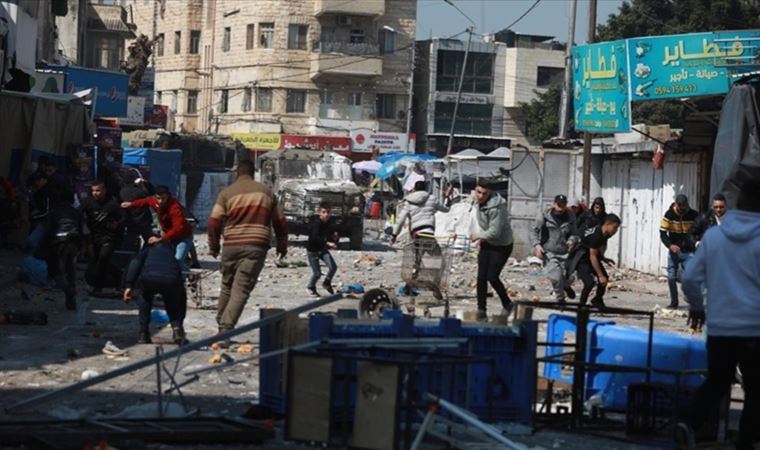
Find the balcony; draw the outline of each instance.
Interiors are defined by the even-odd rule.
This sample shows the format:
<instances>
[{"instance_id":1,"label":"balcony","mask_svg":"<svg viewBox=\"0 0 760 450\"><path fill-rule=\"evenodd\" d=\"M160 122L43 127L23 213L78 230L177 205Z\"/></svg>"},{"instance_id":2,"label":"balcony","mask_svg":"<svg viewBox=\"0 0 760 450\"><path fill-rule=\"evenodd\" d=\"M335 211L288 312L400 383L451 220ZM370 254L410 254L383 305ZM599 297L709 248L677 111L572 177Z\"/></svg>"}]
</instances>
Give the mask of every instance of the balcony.
<instances>
[{"instance_id":1,"label":"balcony","mask_svg":"<svg viewBox=\"0 0 760 450\"><path fill-rule=\"evenodd\" d=\"M315 0L315 15L318 16L326 14L354 15L375 16L380 16L385 14L385 0L364 0L360 1L352 0Z\"/></svg>"},{"instance_id":2,"label":"balcony","mask_svg":"<svg viewBox=\"0 0 760 450\"><path fill-rule=\"evenodd\" d=\"M369 117L364 117L364 111L362 106L337 105L329 104L319 104L319 118L324 119L346 120L350 120L354 121L359 120L369 120Z\"/></svg>"},{"instance_id":3,"label":"balcony","mask_svg":"<svg viewBox=\"0 0 760 450\"><path fill-rule=\"evenodd\" d=\"M323 75L378 76L382 75L383 69L382 59L379 55L379 48L377 44L367 43L352 43L332 41L320 41L315 50L319 55L311 60L311 78L316 79Z\"/></svg>"}]
</instances>

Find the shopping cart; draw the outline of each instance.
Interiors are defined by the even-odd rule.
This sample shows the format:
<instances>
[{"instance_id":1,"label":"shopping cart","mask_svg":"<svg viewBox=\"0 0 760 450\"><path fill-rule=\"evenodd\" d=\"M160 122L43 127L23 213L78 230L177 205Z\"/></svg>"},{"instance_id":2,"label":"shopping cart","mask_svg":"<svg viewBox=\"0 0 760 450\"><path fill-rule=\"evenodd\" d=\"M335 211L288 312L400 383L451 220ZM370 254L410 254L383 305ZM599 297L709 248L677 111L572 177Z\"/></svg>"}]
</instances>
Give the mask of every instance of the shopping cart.
<instances>
[{"instance_id":1,"label":"shopping cart","mask_svg":"<svg viewBox=\"0 0 760 450\"><path fill-rule=\"evenodd\" d=\"M414 239L403 247L402 252L401 278L408 288L426 289L432 291L436 300L443 301L445 309L444 316L448 318L449 312L448 289L448 283L451 266L451 249L452 239L441 241L437 240L433 234L418 233ZM412 306L412 312L415 302L413 297Z\"/></svg>"}]
</instances>

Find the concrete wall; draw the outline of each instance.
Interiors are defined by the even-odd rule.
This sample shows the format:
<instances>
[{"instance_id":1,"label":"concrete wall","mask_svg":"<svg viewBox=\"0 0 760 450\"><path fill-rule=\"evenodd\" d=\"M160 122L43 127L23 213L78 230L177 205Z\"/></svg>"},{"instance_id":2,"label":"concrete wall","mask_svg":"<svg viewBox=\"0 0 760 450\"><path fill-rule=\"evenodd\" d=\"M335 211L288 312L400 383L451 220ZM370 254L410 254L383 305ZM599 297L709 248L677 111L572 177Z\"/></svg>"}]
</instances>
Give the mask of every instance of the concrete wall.
<instances>
[{"instance_id":1,"label":"concrete wall","mask_svg":"<svg viewBox=\"0 0 760 450\"><path fill-rule=\"evenodd\" d=\"M537 87L537 70L539 66L546 67L565 68L564 51L532 48L513 47L506 50L505 70L506 84L504 103L505 107L516 107L521 103L528 102L536 98L536 93L545 90Z\"/></svg>"}]
</instances>

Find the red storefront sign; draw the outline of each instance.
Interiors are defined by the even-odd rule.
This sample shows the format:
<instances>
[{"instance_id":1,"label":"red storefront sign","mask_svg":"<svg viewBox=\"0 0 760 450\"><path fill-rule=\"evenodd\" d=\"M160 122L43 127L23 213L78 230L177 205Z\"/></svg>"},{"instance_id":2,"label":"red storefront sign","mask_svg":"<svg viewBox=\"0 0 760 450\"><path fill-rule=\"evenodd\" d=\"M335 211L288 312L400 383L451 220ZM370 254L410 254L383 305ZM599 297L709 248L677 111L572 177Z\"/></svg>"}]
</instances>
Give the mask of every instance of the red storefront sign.
<instances>
[{"instance_id":1,"label":"red storefront sign","mask_svg":"<svg viewBox=\"0 0 760 450\"><path fill-rule=\"evenodd\" d=\"M308 149L318 151L332 151L344 155L349 155L351 152L351 141L350 137L327 136L312 136L294 135L282 134L281 149L288 149L295 148Z\"/></svg>"},{"instance_id":2,"label":"red storefront sign","mask_svg":"<svg viewBox=\"0 0 760 450\"><path fill-rule=\"evenodd\" d=\"M144 121L146 125L150 127L161 128L165 129L167 125L169 111L168 106L164 105L154 105L151 107L145 107L144 116Z\"/></svg>"}]
</instances>

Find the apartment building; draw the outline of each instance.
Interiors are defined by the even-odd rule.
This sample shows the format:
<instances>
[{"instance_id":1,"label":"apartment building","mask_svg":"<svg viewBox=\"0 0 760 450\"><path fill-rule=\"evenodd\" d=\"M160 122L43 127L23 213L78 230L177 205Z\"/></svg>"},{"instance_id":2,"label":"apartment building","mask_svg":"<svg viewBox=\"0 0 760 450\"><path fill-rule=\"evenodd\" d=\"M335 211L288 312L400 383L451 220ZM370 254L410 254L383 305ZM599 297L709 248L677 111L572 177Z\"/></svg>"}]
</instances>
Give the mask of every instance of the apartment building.
<instances>
[{"instance_id":1,"label":"apartment building","mask_svg":"<svg viewBox=\"0 0 760 450\"><path fill-rule=\"evenodd\" d=\"M416 28L416 0L255 0L166 0L164 7L159 7L155 24L157 43L155 49L155 103L168 105L174 116L173 129L226 134L265 133L336 136L347 136L354 130L401 132L405 130L409 101L412 50ZM139 18L154 14L155 5L153 1L129 0Z\"/></svg>"}]
</instances>

